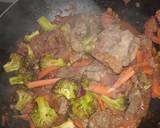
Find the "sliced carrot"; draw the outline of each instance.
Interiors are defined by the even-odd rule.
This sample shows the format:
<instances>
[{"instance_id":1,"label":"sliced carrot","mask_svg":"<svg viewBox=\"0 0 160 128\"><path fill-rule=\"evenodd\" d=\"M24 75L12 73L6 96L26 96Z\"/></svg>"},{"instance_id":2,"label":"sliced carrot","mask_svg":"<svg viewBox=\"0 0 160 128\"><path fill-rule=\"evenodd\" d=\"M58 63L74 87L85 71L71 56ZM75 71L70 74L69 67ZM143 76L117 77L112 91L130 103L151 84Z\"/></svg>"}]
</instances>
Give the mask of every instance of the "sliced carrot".
<instances>
[{"instance_id":1,"label":"sliced carrot","mask_svg":"<svg viewBox=\"0 0 160 128\"><path fill-rule=\"evenodd\" d=\"M97 98L98 106L101 111L105 110L106 107L104 102L102 100L100 96L97 96Z\"/></svg>"},{"instance_id":2,"label":"sliced carrot","mask_svg":"<svg viewBox=\"0 0 160 128\"><path fill-rule=\"evenodd\" d=\"M83 128L83 125L81 121L77 119L74 119L73 121L74 125L78 128Z\"/></svg>"},{"instance_id":3,"label":"sliced carrot","mask_svg":"<svg viewBox=\"0 0 160 128\"><path fill-rule=\"evenodd\" d=\"M152 67L150 66L144 66L142 70L143 70L144 73L148 75L152 75L153 73L154 72Z\"/></svg>"},{"instance_id":4,"label":"sliced carrot","mask_svg":"<svg viewBox=\"0 0 160 128\"><path fill-rule=\"evenodd\" d=\"M136 56L136 62L137 64L142 63L144 58L143 59L143 54L141 50L138 50Z\"/></svg>"},{"instance_id":5,"label":"sliced carrot","mask_svg":"<svg viewBox=\"0 0 160 128\"><path fill-rule=\"evenodd\" d=\"M53 79L39 80L27 83L26 85L28 88L32 88L43 87L49 85L54 84L59 80L61 79L59 78L55 78Z\"/></svg>"},{"instance_id":6,"label":"sliced carrot","mask_svg":"<svg viewBox=\"0 0 160 128\"><path fill-rule=\"evenodd\" d=\"M51 67L48 67L41 70L38 74L38 79L41 79L48 75L50 73L57 70L59 68L57 67L53 67L55 66Z\"/></svg>"},{"instance_id":7,"label":"sliced carrot","mask_svg":"<svg viewBox=\"0 0 160 128\"><path fill-rule=\"evenodd\" d=\"M160 97L160 83L159 78L158 78L154 76L152 82L152 89L151 87L152 91L152 97L155 98Z\"/></svg>"},{"instance_id":8,"label":"sliced carrot","mask_svg":"<svg viewBox=\"0 0 160 128\"><path fill-rule=\"evenodd\" d=\"M114 84L113 86L114 88L118 88L128 80L135 74L135 72L132 67L130 67L126 70L122 71L118 79Z\"/></svg>"},{"instance_id":9,"label":"sliced carrot","mask_svg":"<svg viewBox=\"0 0 160 128\"><path fill-rule=\"evenodd\" d=\"M98 84L94 84L89 86L88 90L96 93L101 95L105 95L109 96L110 95L109 91L109 87L108 89L106 85L99 84L98 82Z\"/></svg>"},{"instance_id":10,"label":"sliced carrot","mask_svg":"<svg viewBox=\"0 0 160 128\"><path fill-rule=\"evenodd\" d=\"M133 64L133 68L141 68L149 65L150 64L146 61L144 62L135 64L134 66Z\"/></svg>"},{"instance_id":11,"label":"sliced carrot","mask_svg":"<svg viewBox=\"0 0 160 128\"><path fill-rule=\"evenodd\" d=\"M79 60L72 64L74 65L71 66L76 67L81 67L89 65L92 61L91 59L83 59Z\"/></svg>"}]
</instances>

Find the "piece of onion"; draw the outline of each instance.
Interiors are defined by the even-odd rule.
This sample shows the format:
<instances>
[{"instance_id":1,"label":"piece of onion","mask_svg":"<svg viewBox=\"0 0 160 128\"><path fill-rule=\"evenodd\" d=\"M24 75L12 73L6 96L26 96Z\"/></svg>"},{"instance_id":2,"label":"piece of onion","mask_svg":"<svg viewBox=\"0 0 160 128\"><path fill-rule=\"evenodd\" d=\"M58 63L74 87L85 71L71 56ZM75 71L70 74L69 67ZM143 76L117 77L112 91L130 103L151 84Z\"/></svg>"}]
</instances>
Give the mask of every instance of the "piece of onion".
<instances>
[{"instance_id":1,"label":"piece of onion","mask_svg":"<svg viewBox=\"0 0 160 128\"><path fill-rule=\"evenodd\" d=\"M80 97L84 95L85 95L85 91L82 86L81 86L78 91L78 97Z\"/></svg>"}]
</instances>

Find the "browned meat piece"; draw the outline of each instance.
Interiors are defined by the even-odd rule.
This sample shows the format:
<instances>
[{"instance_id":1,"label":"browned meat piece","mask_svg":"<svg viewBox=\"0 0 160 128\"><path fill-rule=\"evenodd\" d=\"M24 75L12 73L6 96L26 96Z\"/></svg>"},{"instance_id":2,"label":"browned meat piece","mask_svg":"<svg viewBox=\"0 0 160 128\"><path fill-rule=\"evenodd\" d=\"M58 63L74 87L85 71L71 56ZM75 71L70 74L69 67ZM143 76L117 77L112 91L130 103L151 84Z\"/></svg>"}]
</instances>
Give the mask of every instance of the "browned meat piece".
<instances>
[{"instance_id":1,"label":"browned meat piece","mask_svg":"<svg viewBox=\"0 0 160 128\"><path fill-rule=\"evenodd\" d=\"M111 55L107 53L104 53L106 54L99 52L101 51L94 51L92 54L97 60L101 62L106 66L108 66L112 69L113 69L114 72L119 73L121 71L122 67L121 62Z\"/></svg>"},{"instance_id":2,"label":"browned meat piece","mask_svg":"<svg viewBox=\"0 0 160 128\"><path fill-rule=\"evenodd\" d=\"M75 67L69 67L61 68L57 74L58 77L66 78L70 78L79 79L83 76L81 75L86 75L88 79L92 81L99 82L103 83L107 85L112 85L115 81L117 79L117 75L114 74L110 69L105 67L97 61L93 61L90 65L79 68L78 67L74 68Z\"/></svg>"},{"instance_id":3,"label":"browned meat piece","mask_svg":"<svg viewBox=\"0 0 160 128\"><path fill-rule=\"evenodd\" d=\"M135 128L137 127L140 122L141 122L142 118L144 118L147 113L151 97L150 95L150 91L148 88L147 91L144 89L146 86L150 87L151 83L149 79L143 74L138 74L132 79L133 83L133 87L130 92L129 95L129 100L130 104L129 104L128 108L125 113L125 119L129 120L136 119L134 120L136 125L136 127ZM135 117L137 118L134 118Z\"/></svg>"},{"instance_id":4,"label":"browned meat piece","mask_svg":"<svg viewBox=\"0 0 160 128\"><path fill-rule=\"evenodd\" d=\"M80 21L78 21L80 22L76 24L71 33L71 46L73 49L74 50L77 52L82 52L83 51L83 47L81 41L83 37L87 34L87 27L85 23Z\"/></svg>"},{"instance_id":5,"label":"browned meat piece","mask_svg":"<svg viewBox=\"0 0 160 128\"><path fill-rule=\"evenodd\" d=\"M59 106L58 113L61 115L65 116L67 114L69 107L69 103L66 98L61 96L61 97L58 98L57 105Z\"/></svg>"},{"instance_id":6,"label":"browned meat piece","mask_svg":"<svg viewBox=\"0 0 160 128\"><path fill-rule=\"evenodd\" d=\"M113 114L113 112L109 110L107 110L103 111L97 112L92 115L89 120L89 128L117 128L117 127L123 119L123 115L120 114L122 113Z\"/></svg>"},{"instance_id":7,"label":"browned meat piece","mask_svg":"<svg viewBox=\"0 0 160 128\"><path fill-rule=\"evenodd\" d=\"M81 72L89 78L90 80L103 83L107 85L112 85L116 79L117 77L110 69L103 66L103 65L96 61L94 61L94 62L87 66L83 68L81 68Z\"/></svg>"},{"instance_id":8,"label":"browned meat piece","mask_svg":"<svg viewBox=\"0 0 160 128\"><path fill-rule=\"evenodd\" d=\"M33 49L33 51L37 58L41 57L42 56L46 53L48 52L53 53L54 56L57 57L62 57L66 59L67 57L68 59L68 54L66 54L70 52L68 50L67 47L66 43L67 45L66 39L63 33L59 30L55 30L53 31L44 33L32 39L30 44L32 49Z\"/></svg>"},{"instance_id":9,"label":"browned meat piece","mask_svg":"<svg viewBox=\"0 0 160 128\"><path fill-rule=\"evenodd\" d=\"M108 65L115 73L119 73L121 70L123 66L128 66L134 59L136 55L137 49L138 49L139 39L133 35L130 31L126 30L121 30L119 25L111 25L100 34L98 38L99 39L95 46L95 48L93 51L92 55L98 60L102 63L107 66Z\"/></svg>"},{"instance_id":10,"label":"browned meat piece","mask_svg":"<svg viewBox=\"0 0 160 128\"><path fill-rule=\"evenodd\" d=\"M93 114L90 118L89 123L89 128L110 128L111 120L112 113L109 111L99 111L101 112L97 112Z\"/></svg>"}]
</instances>

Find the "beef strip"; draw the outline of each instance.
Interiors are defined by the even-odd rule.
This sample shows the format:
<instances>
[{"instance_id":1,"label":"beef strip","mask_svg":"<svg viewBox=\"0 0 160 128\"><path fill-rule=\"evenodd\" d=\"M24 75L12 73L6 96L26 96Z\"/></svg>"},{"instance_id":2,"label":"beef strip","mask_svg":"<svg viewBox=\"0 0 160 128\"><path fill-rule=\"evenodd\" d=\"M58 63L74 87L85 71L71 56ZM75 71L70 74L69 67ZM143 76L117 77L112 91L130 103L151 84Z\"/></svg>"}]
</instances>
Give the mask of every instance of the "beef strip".
<instances>
[{"instance_id":1,"label":"beef strip","mask_svg":"<svg viewBox=\"0 0 160 128\"><path fill-rule=\"evenodd\" d=\"M102 32L100 34L98 37L98 40L92 53L93 56L102 63L107 66L109 65L112 70L116 73L119 73L122 69L123 66L128 66L135 58L138 47L139 42L139 38L135 37L129 30L121 30L119 25L115 24L116 25L111 25Z\"/></svg>"},{"instance_id":2,"label":"beef strip","mask_svg":"<svg viewBox=\"0 0 160 128\"><path fill-rule=\"evenodd\" d=\"M38 36L37 36L31 40L30 45L36 57L36 58L40 58L41 57L46 53L48 53L48 52L53 54L55 56L53 57L59 58L57 57L67 58L69 51L68 51L69 49L66 44L67 44L66 39L62 31L61 31L57 29L55 30L54 30L50 32L46 32Z\"/></svg>"},{"instance_id":3,"label":"beef strip","mask_svg":"<svg viewBox=\"0 0 160 128\"><path fill-rule=\"evenodd\" d=\"M59 70L57 74L58 77L66 78L70 78L79 79L83 76L82 75L88 76L86 77L91 81L100 82L110 86L111 85L114 83L117 78L117 74L116 76L110 69L105 67L97 61L93 61L90 65L82 67L78 68L80 67L73 68L75 67L66 67Z\"/></svg>"}]
</instances>

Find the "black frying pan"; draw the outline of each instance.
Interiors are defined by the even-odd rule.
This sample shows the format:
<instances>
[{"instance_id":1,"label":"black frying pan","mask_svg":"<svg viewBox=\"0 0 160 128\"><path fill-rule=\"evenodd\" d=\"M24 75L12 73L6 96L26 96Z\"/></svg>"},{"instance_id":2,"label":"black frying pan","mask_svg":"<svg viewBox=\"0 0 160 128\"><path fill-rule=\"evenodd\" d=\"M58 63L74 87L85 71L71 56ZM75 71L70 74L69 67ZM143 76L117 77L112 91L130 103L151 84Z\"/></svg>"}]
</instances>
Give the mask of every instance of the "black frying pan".
<instances>
[{"instance_id":1,"label":"black frying pan","mask_svg":"<svg viewBox=\"0 0 160 128\"><path fill-rule=\"evenodd\" d=\"M65 7L66 9L69 4L73 3L77 6L77 10L71 13L79 13L83 13L88 12L99 13L104 10L108 7L112 7L120 16L120 17L136 27L140 32L143 32L143 27L144 23L149 16L153 15L155 11L160 7L160 0L132 0L126 7L121 0L94 0L96 1L90 0L20 0L15 2L11 7L0 16L0 115L8 111L10 117L9 122L8 128L28 128L28 123L22 120L17 120L12 117L14 112L9 108L11 108L10 104L13 103L13 99L15 98L15 89L8 84L8 78L9 74L4 73L2 66L7 60L10 53L15 50L16 45L16 41L23 37L27 33L31 32L38 27L36 21L41 15L48 17L49 19L53 19L55 15L61 13L60 8L63 12L63 15L67 15L71 12L66 12ZM160 100L154 98L151 102L149 111L147 116L142 122L139 127L142 128L160 128L160 124L158 127L158 122L160 122ZM136 2L140 2L140 8L135 6Z\"/></svg>"}]
</instances>

